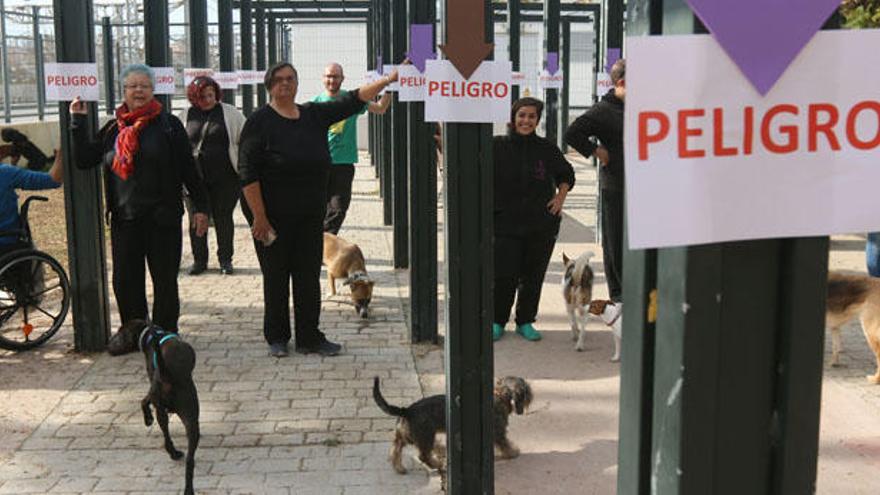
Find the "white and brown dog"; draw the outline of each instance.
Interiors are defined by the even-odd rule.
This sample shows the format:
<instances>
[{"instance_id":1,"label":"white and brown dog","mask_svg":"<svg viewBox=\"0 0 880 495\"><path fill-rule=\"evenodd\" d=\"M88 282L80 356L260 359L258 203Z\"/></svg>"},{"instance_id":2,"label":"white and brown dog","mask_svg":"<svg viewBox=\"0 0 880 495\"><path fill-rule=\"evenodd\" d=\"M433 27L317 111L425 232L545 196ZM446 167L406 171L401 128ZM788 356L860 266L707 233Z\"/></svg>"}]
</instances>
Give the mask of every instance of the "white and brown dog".
<instances>
[{"instance_id":1,"label":"white and brown dog","mask_svg":"<svg viewBox=\"0 0 880 495\"><path fill-rule=\"evenodd\" d=\"M576 351L583 351L585 342L588 307L592 298L592 290L594 275L589 263L593 255L593 252L585 252L575 260L569 258L563 252L563 260L565 271L562 282L562 293L571 324L572 339L577 341L575 347Z\"/></svg>"},{"instance_id":2,"label":"white and brown dog","mask_svg":"<svg viewBox=\"0 0 880 495\"><path fill-rule=\"evenodd\" d=\"M620 353L622 330L622 302L615 302L608 300L592 300L589 305L589 314L599 318L611 329L614 339L614 353L610 362L618 362L620 359Z\"/></svg>"},{"instance_id":3,"label":"white and brown dog","mask_svg":"<svg viewBox=\"0 0 880 495\"><path fill-rule=\"evenodd\" d=\"M840 332L843 325L858 316L867 342L874 354L877 366L875 373L866 377L868 381L874 384L880 384L880 279L861 274L846 274L838 272L829 272L827 291L826 312L826 326L831 329L832 337L832 353L831 366L839 366L839 357L841 349Z\"/></svg>"},{"instance_id":4,"label":"white and brown dog","mask_svg":"<svg viewBox=\"0 0 880 495\"><path fill-rule=\"evenodd\" d=\"M360 318L367 318L374 286L374 282L367 273L363 254L357 244L345 240L330 233L325 232L323 238L323 263L327 268L328 284L331 295L336 295L336 279L345 279L344 284L349 286L351 300Z\"/></svg>"}]
</instances>

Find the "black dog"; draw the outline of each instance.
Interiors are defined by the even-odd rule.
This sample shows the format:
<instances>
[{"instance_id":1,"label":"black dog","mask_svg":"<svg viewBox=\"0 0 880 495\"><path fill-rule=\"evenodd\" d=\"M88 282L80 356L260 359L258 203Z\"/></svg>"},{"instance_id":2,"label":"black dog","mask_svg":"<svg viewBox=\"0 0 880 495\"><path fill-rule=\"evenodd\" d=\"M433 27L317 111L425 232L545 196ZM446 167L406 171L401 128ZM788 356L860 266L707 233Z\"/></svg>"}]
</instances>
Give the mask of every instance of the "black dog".
<instances>
[{"instance_id":1,"label":"black dog","mask_svg":"<svg viewBox=\"0 0 880 495\"><path fill-rule=\"evenodd\" d=\"M112 355L120 355L140 349L144 353L147 373L150 381L150 390L141 402L145 425L150 426L153 422L153 417L150 407L151 403L155 410L159 425L164 435L165 449L174 461L183 458L183 453L175 449L168 431L168 413L176 413L184 425L188 442L186 461L185 495L194 494L193 487L194 455L200 439L199 418L199 401L192 375L196 359L193 347L180 339L176 333L167 332L156 326L142 320L133 320L123 325L110 340L107 351Z\"/></svg>"},{"instance_id":2,"label":"black dog","mask_svg":"<svg viewBox=\"0 0 880 495\"><path fill-rule=\"evenodd\" d=\"M49 157L44 153L25 135L16 129L8 127L0 130L0 137L6 142L11 143L11 150L7 153L12 156L24 156L28 161L27 165L29 170L43 171L48 163L54 161L54 157Z\"/></svg>"},{"instance_id":3,"label":"black dog","mask_svg":"<svg viewBox=\"0 0 880 495\"><path fill-rule=\"evenodd\" d=\"M401 456L403 447L412 444L419 450L419 460L431 468L443 471L443 463L434 456L435 437L438 432L445 432L446 422L446 404L445 395L435 395L418 400L407 407L399 407L388 404L380 392L379 377L374 377L373 397L380 409L385 413L399 418L390 454L391 463L396 472L403 474L407 472L403 466ZM494 412L494 444L499 449L502 458L509 459L519 455L519 450L507 439L508 416L514 411L521 416L533 400L531 388L524 379L517 377L504 377L497 381L493 392Z\"/></svg>"}]
</instances>

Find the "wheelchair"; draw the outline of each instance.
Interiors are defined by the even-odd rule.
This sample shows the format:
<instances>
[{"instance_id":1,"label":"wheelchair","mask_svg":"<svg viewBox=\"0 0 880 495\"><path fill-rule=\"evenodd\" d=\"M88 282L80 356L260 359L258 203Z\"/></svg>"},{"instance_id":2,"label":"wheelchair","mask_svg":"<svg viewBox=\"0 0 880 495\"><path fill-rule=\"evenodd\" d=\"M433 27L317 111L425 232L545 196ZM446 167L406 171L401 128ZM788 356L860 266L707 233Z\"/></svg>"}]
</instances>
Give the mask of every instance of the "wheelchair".
<instances>
[{"instance_id":1,"label":"wheelchair","mask_svg":"<svg viewBox=\"0 0 880 495\"><path fill-rule=\"evenodd\" d=\"M28 209L32 201L49 201L44 196L30 196L23 203L20 210L20 229L0 231L0 237L16 237L18 247L0 257L0 348L15 351L32 349L43 344L55 334L64 322L70 307L70 288L67 273L58 261L51 256L35 248L28 221Z\"/></svg>"}]
</instances>

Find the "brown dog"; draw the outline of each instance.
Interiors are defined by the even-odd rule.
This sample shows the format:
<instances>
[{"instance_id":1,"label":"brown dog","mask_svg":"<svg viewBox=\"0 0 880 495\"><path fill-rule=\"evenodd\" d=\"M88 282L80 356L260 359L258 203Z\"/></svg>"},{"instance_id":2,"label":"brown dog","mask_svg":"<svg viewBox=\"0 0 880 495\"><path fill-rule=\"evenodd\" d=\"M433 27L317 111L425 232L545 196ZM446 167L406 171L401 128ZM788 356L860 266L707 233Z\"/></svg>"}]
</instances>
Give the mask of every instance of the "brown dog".
<instances>
[{"instance_id":1,"label":"brown dog","mask_svg":"<svg viewBox=\"0 0 880 495\"><path fill-rule=\"evenodd\" d=\"M358 246L332 234L324 232L323 263L327 268L328 280L331 295L336 295L336 288L335 283L336 279L345 279L344 285L350 285L351 299L355 306L357 312L361 318L368 318L368 307L371 301L374 284L366 272L364 256Z\"/></svg>"},{"instance_id":2,"label":"brown dog","mask_svg":"<svg viewBox=\"0 0 880 495\"><path fill-rule=\"evenodd\" d=\"M880 384L880 279L861 274L846 274L838 272L829 272L826 309L826 326L830 328L832 333L832 355L831 366L839 366L839 355L841 350L840 331L841 327L855 317L859 317L864 335L875 356L877 364L877 369L875 373L866 377L872 384Z\"/></svg>"}]
</instances>

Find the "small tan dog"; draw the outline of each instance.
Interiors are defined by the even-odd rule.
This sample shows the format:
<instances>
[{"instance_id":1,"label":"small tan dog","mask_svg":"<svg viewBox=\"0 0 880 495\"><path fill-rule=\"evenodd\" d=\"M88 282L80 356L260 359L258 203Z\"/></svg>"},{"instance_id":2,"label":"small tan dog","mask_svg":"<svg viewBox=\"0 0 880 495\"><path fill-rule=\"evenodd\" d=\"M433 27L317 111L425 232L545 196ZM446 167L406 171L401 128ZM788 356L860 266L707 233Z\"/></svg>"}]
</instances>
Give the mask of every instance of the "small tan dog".
<instances>
[{"instance_id":1,"label":"small tan dog","mask_svg":"<svg viewBox=\"0 0 880 495\"><path fill-rule=\"evenodd\" d=\"M838 366L841 348L840 335L841 327L855 317L859 317L862 329L868 344L874 353L877 364L877 369L875 373L866 377L868 381L874 384L880 384L880 279L861 274L846 274L838 272L829 272L827 291L826 316L826 326L830 328L832 333L832 355L831 366Z\"/></svg>"},{"instance_id":2,"label":"small tan dog","mask_svg":"<svg viewBox=\"0 0 880 495\"><path fill-rule=\"evenodd\" d=\"M336 279L345 279L344 285L350 285L351 299L360 318L368 318L368 307L371 301L374 284L366 272L364 256L358 246L332 234L324 232L323 245L323 264L327 267L328 281L331 295L336 295Z\"/></svg>"}]
</instances>

